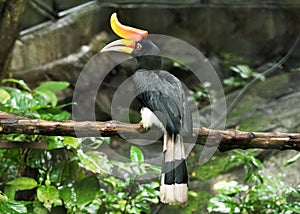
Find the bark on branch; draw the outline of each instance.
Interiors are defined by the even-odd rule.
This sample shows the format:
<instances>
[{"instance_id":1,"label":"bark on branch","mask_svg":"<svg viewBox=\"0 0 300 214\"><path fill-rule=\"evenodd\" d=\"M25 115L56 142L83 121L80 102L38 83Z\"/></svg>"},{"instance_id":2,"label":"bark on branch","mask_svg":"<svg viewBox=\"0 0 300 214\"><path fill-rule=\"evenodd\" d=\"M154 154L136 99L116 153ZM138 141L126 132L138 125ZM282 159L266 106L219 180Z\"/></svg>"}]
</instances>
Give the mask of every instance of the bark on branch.
<instances>
[{"instance_id":1,"label":"bark on branch","mask_svg":"<svg viewBox=\"0 0 300 214\"><path fill-rule=\"evenodd\" d=\"M85 121L81 122L69 121L56 121L34 120L0 112L0 134L8 134L12 133L34 135L61 136L65 136L82 137L87 136L91 137L96 136L115 136L135 138L141 138L141 133L145 132L139 124L130 124L117 121L97 122ZM286 150L289 149L300 151L300 133L283 133L275 132L271 133L255 132L245 132L234 130L229 130L225 131L221 130L212 130L204 128L194 128L194 133L197 137L196 143L204 145L209 138L212 141L220 139L220 143L218 146L220 151L225 151L233 149L248 149L253 148ZM20 144L10 144L7 142L0 142L0 148L23 147L24 145L20 146ZM47 144L40 144L36 146L29 145L28 147L35 148L42 148ZM153 130L159 132L158 128Z\"/></svg>"}]
</instances>

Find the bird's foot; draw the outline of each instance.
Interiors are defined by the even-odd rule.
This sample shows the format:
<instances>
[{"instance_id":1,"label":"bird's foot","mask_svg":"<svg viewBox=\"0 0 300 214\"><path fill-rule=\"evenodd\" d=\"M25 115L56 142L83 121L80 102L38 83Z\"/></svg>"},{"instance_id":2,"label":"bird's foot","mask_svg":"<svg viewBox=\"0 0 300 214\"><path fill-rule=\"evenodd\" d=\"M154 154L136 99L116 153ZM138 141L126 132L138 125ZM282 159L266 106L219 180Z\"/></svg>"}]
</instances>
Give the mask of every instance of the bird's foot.
<instances>
[{"instance_id":1,"label":"bird's foot","mask_svg":"<svg viewBox=\"0 0 300 214\"><path fill-rule=\"evenodd\" d=\"M152 124L147 123L142 120L139 122L139 125L145 130L149 130L151 128Z\"/></svg>"}]
</instances>

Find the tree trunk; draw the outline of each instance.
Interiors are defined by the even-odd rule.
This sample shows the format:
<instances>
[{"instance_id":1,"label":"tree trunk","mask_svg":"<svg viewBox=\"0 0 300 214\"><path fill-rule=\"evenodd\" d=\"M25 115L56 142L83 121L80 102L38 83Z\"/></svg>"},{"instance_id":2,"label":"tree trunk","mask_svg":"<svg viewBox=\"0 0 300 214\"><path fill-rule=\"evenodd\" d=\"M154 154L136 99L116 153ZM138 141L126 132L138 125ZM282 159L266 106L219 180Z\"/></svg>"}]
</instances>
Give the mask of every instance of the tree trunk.
<instances>
[{"instance_id":1,"label":"tree trunk","mask_svg":"<svg viewBox=\"0 0 300 214\"><path fill-rule=\"evenodd\" d=\"M28 0L8 0L4 2L4 4L3 9L1 14L0 27L0 42L1 46L0 51L0 77L3 78L9 67L11 54L16 40L19 36L19 33L21 25L22 17L26 7Z\"/></svg>"}]
</instances>

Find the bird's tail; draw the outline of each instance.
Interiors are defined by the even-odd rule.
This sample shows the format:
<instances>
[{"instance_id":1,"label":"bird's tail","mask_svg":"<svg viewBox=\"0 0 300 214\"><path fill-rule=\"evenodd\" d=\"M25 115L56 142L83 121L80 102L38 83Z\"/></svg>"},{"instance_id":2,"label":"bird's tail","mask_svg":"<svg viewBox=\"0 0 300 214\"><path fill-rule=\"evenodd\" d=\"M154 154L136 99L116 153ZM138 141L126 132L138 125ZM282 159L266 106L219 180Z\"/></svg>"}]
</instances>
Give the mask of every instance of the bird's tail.
<instances>
[{"instance_id":1,"label":"bird's tail","mask_svg":"<svg viewBox=\"0 0 300 214\"><path fill-rule=\"evenodd\" d=\"M178 134L172 134L170 135L165 132L164 139L163 154L162 173L160 191L160 198L162 202L172 205L176 205L185 206L187 202L188 198L188 188L187 183L188 179L187 170L185 159L185 154L182 136Z\"/></svg>"}]
</instances>

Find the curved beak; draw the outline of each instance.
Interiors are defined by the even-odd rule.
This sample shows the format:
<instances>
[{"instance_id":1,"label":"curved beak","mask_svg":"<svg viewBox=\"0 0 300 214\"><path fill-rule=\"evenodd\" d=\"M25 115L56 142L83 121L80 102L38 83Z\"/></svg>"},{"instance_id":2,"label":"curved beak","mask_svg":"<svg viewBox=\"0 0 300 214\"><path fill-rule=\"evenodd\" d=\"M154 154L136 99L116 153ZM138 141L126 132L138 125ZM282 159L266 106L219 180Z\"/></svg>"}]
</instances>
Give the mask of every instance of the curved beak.
<instances>
[{"instance_id":1,"label":"curved beak","mask_svg":"<svg viewBox=\"0 0 300 214\"><path fill-rule=\"evenodd\" d=\"M100 52L115 51L122 52L130 54L133 52L135 46L135 42L133 40L125 39L121 39L114 41L108 44L100 50L102 51Z\"/></svg>"},{"instance_id":2,"label":"curved beak","mask_svg":"<svg viewBox=\"0 0 300 214\"><path fill-rule=\"evenodd\" d=\"M135 46L135 42L137 42L148 36L148 32L147 31L128 26L126 26L120 23L117 18L117 14L113 13L111 16L110 22L112 30L120 37L123 38L110 43L104 47L101 51L101 52L108 51L115 51L129 53L129 54L133 52Z\"/></svg>"}]
</instances>

